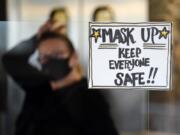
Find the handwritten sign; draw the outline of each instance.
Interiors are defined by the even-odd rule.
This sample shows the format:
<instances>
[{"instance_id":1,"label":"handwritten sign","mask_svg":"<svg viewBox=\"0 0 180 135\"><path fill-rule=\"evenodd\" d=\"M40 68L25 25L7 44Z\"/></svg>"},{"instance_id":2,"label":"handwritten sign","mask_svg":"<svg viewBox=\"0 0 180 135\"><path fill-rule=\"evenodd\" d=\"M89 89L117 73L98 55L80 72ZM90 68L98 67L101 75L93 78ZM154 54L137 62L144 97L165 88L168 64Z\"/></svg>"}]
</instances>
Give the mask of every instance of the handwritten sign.
<instances>
[{"instance_id":1,"label":"handwritten sign","mask_svg":"<svg viewBox=\"0 0 180 135\"><path fill-rule=\"evenodd\" d=\"M172 28L172 24L167 22L141 23L106 23L91 22L89 25L89 73L88 82L89 88L104 88L111 89L115 88L122 89L139 89L154 90L158 89L163 90L169 90L171 86L171 52Z\"/></svg>"}]
</instances>

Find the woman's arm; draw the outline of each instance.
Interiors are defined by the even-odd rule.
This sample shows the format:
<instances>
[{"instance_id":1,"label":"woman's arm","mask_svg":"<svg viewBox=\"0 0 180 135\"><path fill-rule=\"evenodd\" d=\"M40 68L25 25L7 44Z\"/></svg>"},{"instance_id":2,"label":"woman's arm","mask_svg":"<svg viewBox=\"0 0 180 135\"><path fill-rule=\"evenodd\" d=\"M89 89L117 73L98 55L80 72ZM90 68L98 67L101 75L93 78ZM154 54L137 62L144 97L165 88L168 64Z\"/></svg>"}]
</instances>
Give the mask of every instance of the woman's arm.
<instances>
[{"instance_id":1,"label":"woman's arm","mask_svg":"<svg viewBox=\"0 0 180 135\"><path fill-rule=\"evenodd\" d=\"M37 47L36 42L36 38L35 36L27 40L20 43L12 49L3 55L2 60L4 66L6 70L15 81L25 90L32 89L32 87L34 87L40 84L41 82L45 81L45 79L42 74L41 72L40 72L35 68L30 65L29 66L28 60L30 56L35 50Z\"/></svg>"}]
</instances>

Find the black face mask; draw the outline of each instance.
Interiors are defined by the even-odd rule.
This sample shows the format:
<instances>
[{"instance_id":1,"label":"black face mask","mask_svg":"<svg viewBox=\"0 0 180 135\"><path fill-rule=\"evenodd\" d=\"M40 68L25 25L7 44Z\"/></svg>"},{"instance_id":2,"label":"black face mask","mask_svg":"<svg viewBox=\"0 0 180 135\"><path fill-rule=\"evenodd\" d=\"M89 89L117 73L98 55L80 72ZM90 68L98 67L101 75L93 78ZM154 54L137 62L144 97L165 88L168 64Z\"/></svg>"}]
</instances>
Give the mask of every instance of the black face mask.
<instances>
[{"instance_id":1,"label":"black face mask","mask_svg":"<svg viewBox=\"0 0 180 135\"><path fill-rule=\"evenodd\" d=\"M42 72L50 78L50 80L58 80L63 78L68 74L70 73L71 69L69 66L69 58L61 59L63 58L59 59L61 58L50 58L46 63L42 65Z\"/></svg>"}]
</instances>

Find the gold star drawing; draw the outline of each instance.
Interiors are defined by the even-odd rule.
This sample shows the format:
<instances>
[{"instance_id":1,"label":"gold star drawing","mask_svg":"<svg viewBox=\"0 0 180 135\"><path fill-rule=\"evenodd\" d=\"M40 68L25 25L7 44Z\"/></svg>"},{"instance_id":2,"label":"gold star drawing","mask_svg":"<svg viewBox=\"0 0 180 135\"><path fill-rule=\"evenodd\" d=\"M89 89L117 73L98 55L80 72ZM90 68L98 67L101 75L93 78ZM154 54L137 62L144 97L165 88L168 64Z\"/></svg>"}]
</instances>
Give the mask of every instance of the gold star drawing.
<instances>
[{"instance_id":1,"label":"gold star drawing","mask_svg":"<svg viewBox=\"0 0 180 135\"><path fill-rule=\"evenodd\" d=\"M94 37L95 38L95 42L97 42L98 38L101 37L100 29L97 29L97 30L93 28L92 30L93 32L90 36L90 37Z\"/></svg>"},{"instance_id":2,"label":"gold star drawing","mask_svg":"<svg viewBox=\"0 0 180 135\"><path fill-rule=\"evenodd\" d=\"M168 34L169 34L170 31L166 29L166 27L163 28L163 29L159 31L160 33L159 38L160 40L163 36L166 40Z\"/></svg>"}]
</instances>

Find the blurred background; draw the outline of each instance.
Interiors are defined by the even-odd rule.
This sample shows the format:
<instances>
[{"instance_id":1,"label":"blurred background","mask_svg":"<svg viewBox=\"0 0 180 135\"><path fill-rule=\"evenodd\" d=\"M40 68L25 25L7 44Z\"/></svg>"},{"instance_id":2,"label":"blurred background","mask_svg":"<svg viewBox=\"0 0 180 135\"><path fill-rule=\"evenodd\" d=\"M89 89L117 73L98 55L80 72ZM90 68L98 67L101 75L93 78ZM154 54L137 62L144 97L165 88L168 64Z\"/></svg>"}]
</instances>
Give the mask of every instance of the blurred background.
<instances>
[{"instance_id":1,"label":"blurred background","mask_svg":"<svg viewBox=\"0 0 180 135\"><path fill-rule=\"evenodd\" d=\"M180 61L180 36L179 38L180 30L180 0L97 0L30 0L0 0L0 58L6 50L10 49L22 40L30 37L36 33L41 25L47 20L50 12L55 8L59 8L63 9L61 17L65 16L64 22L66 23L67 29L67 34L72 41L79 54L81 62L86 72L87 72L88 57L88 26L90 21L99 20L94 17L99 16L104 17L104 21L127 22L165 21L173 22L173 58L174 62L173 67L173 86L171 91L165 92L161 91L115 90L109 90L104 92L111 106L111 113L117 129L122 135L179 135L180 133ZM21 109L21 106L25 95L9 76L5 73L1 63L0 64L0 135L13 135L15 121ZM105 11L100 15L96 12L99 7L106 7L108 13ZM111 20L107 19L109 15Z\"/></svg>"}]
</instances>

